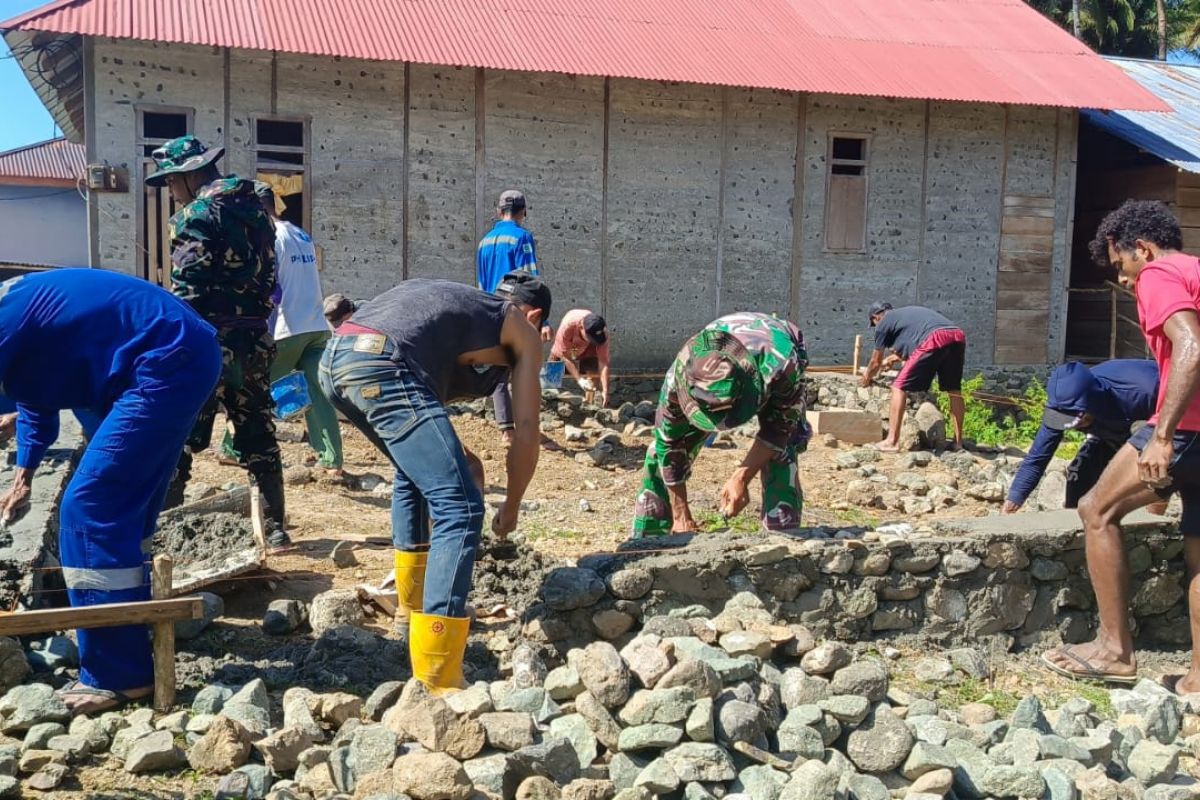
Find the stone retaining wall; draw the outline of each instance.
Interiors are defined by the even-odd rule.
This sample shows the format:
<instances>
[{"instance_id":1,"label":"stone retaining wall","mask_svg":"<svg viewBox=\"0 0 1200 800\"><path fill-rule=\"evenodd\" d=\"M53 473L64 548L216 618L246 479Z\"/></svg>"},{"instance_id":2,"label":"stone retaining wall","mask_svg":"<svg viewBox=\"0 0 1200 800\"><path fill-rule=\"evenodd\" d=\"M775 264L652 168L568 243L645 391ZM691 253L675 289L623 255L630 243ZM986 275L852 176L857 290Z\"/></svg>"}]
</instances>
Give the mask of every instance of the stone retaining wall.
<instances>
[{"instance_id":1,"label":"stone retaining wall","mask_svg":"<svg viewBox=\"0 0 1200 800\"><path fill-rule=\"evenodd\" d=\"M774 624L802 624L817 636L853 641L892 637L916 637L948 646L995 635L1011 637L1005 644L1029 645L1044 640L1083 641L1095 629L1094 599L1086 573L1083 533L1069 522L1074 512L1046 512L983 520L982 530L942 530L922 536L911 533L836 531L831 538L803 540L774 535L672 537L634 545L622 554L585 557L576 567L555 569L546 576L539 602L527 611L524 635L553 645L562 652L596 637L621 640L640 627L675 636L692 632L691 618L711 619L722 632L744 626L721 617L726 602L739 592L753 592L764 602ZM1154 517L1128 528L1126 538L1137 589L1133 609L1142 643L1182 644L1188 639L1180 540L1171 522ZM1068 524L1058 530L1044 523L1047 519ZM1011 531L989 530L1002 528L1001 520L1010 520Z\"/></svg>"}]
</instances>

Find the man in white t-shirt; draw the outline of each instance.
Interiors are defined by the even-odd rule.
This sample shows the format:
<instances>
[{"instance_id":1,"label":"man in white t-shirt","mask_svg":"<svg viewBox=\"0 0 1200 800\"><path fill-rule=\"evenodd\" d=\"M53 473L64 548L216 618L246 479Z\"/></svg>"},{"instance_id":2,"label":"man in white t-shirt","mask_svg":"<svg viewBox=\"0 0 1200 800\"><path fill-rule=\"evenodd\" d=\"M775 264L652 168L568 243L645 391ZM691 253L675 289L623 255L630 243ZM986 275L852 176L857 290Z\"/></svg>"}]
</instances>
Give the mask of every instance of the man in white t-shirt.
<instances>
[{"instance_id":1,"label":"man in white t-shirt","mask_svg":"<svg viewBox=\"0 0 1200 800\"><path fill-rule=\"evenodd\" d=\"M268 184L256 181L255 190L274 226L277 278L277 287L273 297L275 308L270 323L277 350L270 372L270 380L274 382L293 371L303 372L307 383L311 406L305 415L309 443L315 452L317 464L333 474L342 475L342 445L336 413L318 386L318 366L331 332L326 319L315 248L309 235L301 228L281 218L277 212L274 192ZM222 448L226 456L238 458L227 439Z\"/></svg>"}]
</instances>

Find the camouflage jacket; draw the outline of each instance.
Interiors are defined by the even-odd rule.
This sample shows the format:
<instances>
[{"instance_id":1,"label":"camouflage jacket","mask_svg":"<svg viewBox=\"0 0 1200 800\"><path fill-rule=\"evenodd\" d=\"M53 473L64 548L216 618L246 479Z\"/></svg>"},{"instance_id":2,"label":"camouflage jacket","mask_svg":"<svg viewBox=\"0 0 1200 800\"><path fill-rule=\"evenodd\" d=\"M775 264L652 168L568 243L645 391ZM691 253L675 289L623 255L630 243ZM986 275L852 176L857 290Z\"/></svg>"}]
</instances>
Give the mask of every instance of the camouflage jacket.
<instances>
[{"instance_id":1,"label":"camouflage jacket","mask_svg":"<svg viewBox=\"0 0 1200 800\"><path fill-rule=\"evenodd\" d=\"M265 326L273 308L272 296L276 286L273 227L254 192L253 182L229 175L201 188L194 200L176 213L169 222L172 253L172 291L218 328Z\"/></svg>"},{"instance_id":2,"label":"camouflage jacket","mask_svg":"<svg viewBox=\"0 0 1200 800\"><path fill-rule=\"evenodd\" d=\"M779 453L807 441L809 431L805 416L805 372L808 360L802 333L793 323L764 314L745 312L728 315L709 324L705 329L730 333L744 347L760 379L754 383L762 388L755 397L738 397L731 413L719 423L718 430L729 430L744 424L757 414L759 425L758 439ZM690 339L668 372L662 388L657 412L654 447L663 471L664 482L674 484L686 480L692 458L692 449L708 435L696 429L689 420L679 396L688 390L680 382L688 380L686 372L678 367L689 357Z\"/></svg>"}]
</instances>

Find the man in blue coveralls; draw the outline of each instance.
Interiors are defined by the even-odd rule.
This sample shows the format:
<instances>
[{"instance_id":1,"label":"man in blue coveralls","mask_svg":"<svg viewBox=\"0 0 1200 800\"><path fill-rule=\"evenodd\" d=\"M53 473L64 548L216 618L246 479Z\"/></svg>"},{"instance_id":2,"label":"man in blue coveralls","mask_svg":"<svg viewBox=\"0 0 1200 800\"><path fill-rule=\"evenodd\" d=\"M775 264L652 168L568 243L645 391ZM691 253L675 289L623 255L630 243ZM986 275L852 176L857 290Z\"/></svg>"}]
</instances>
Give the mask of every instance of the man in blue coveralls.
<instances>
[{"instance_id":1,"label":"man in blue coveralls","mask_svg":"<svg viewBox=\"0 0 1200 800\"><path fill-rule=\"evenodd\" d=\"M1047 383L1047 399L1041 426L1011 485L1001 513L1010 514L1019 510L1039 483L1066 430L1086 431L1087 438L1067 470L1065 508L1077 508L1082 497L1094 486L1107 465L1129 438L1133 423L1147 420L1154 413L1158 392L1159 372L1155 361L1140 359L1121 359L1106 362L1090 368L1078 362L1067 363L1054 370Z\"/></svg>"},{"instance_id":2,"label":"man in blue coveralls","mask_svg":"<svg viewBox=\"0 0 1200 800\"><path fill-rule=\"evenodd\" d=\"M62 498L59 512L61 568L72 607L150 599L146 556L174 469L196 416L212 392L221 373L222 357L215 330L185 303L160 288L136 278L102 270L64 269L14 278L0 284L0 393L16 403L16 472L12 486L0 500L0 519L11 520L28 504L33 474L59 432L59 410L74 409L84 424L89 443ZM79 679L59 692L73 714L92 714L153 693L153 666L147 626L133 625L77 631L80 662Z\"/></svg>"},{"instance_id":3,"label":"man in blue coveralls","mask_svg":"<svg viewBox=\"0 0 1200 800\"><path fill-rule=\"evenodd\" d=\"M493 294L506 274L515 271L527 272L536 277L540 276L534 237L523 225L528 213L526 197L519 190L505 190L499 197L496 211L498 220L493 227L481 240L478 246L476 259L477 275L477 288ZM505 381L498 385L492 395L496 421L505 442L511 444L515 427L509 383ZM553 331L548 319L541 319L541 337L544 342L552 341Z\"/></svg>"}]
</instances>

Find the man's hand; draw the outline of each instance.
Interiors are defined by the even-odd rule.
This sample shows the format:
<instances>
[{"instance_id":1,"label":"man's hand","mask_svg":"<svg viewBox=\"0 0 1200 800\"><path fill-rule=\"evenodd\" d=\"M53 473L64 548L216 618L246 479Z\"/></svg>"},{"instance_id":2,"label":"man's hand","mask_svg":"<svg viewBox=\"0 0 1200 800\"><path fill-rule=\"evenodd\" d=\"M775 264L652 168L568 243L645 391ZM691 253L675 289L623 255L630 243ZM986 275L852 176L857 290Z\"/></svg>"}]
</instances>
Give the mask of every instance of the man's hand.
<instances>
[{"instance_id":1,"label":"man's hand","mask_svg":"<svg viewBox=\"0 0 1200 800\"><path fill-rule=\"evenodd\" d=\"M869 388L872 382L872 376L868 373L864 372L861 376L858 381L859 386L865 388Z\"/></svg>"},{"instance_id":2,"label":"man's hand","mask_svg":"<svg viewBox=\"0 0 1200 800\"><path fill-rule=\"evenodd\" d=\"M1020 510L1021 506L1010 500L1005 500L1002 506L1001 513L1007 515L1016 513Z\"/></svg>"},{"instance_id":3,"label":"man's hand","mask_svg":"<svg viewBox=\"0 0 1200 800\"><path fill-rule=\"evenodd\" d=\"M1174 453L1172 440L1152 436L1139 457L1138 462L1140 479L1149 486L1160 487L1168 485L1170 481L1169 470Z\"/></svg>"},{"instance_id":4,"label":"man's hand","mask_svg":"<svg viewBox=\"0 0 1200 800\"><path fill-rule=\"evenodd\" d=\"M554 337L554 329L548 325L543 325L540 330L541 338L542 342L552 342Z\"/></svg>"},{"instance_id":5,"label":"man's hand","mask_svg":"<svg viewBox=\"0 0 1200 800\"><path fill-rule=\"evenodd\" d=\"M889 355L883 360L883 365L886 368L903 362L899 355L893 353Z\"/></svg>"},{"instance_id":6,"label":"man's hand","mask_svg":"<svg viewBox=\"0 0 1200 800\"><path fill-rule=\"evenodd\" d=\"M0 499L0 525L7 525L21 518L30 508L29 498L31 493L32 471L24 468L18 468L10 488Z\"/></svg>"},{"instance_id":7,"label":"man's hand","mask_svg":"<svg viewBox=\"0 0 1200 800\"><path fill-rule=\"evenodd\" d=\"M743 477L743 473L740 469L724 484L719 494L718 509L720 514L727 519L735 516L741 512L749 503L748 481Z\"/></svg>"},{"instance_id":8,"label":"man's hand","mask_svg":"<svg viewBox=\"0 0 1200 800\"><path fill-rule=\"evenodd\" d=\"M4 444L8 441L15 435L17 418L17 413L12 413L8 414L0 415L0 444Z\"/></svg>"},{"instance_id":9,"label":"man's hand","mask_svg":"<svg viewBox=\"0 0 1200 800\"><path fill-rule=\"evenodd\" d=\"M512 532L516 529L518 518L518 508L511 508L509 502L506 500L497 511L493 518L491 527L494 534L501 540L506 540L508 534Z\"/></svg>"}]
</instances>

